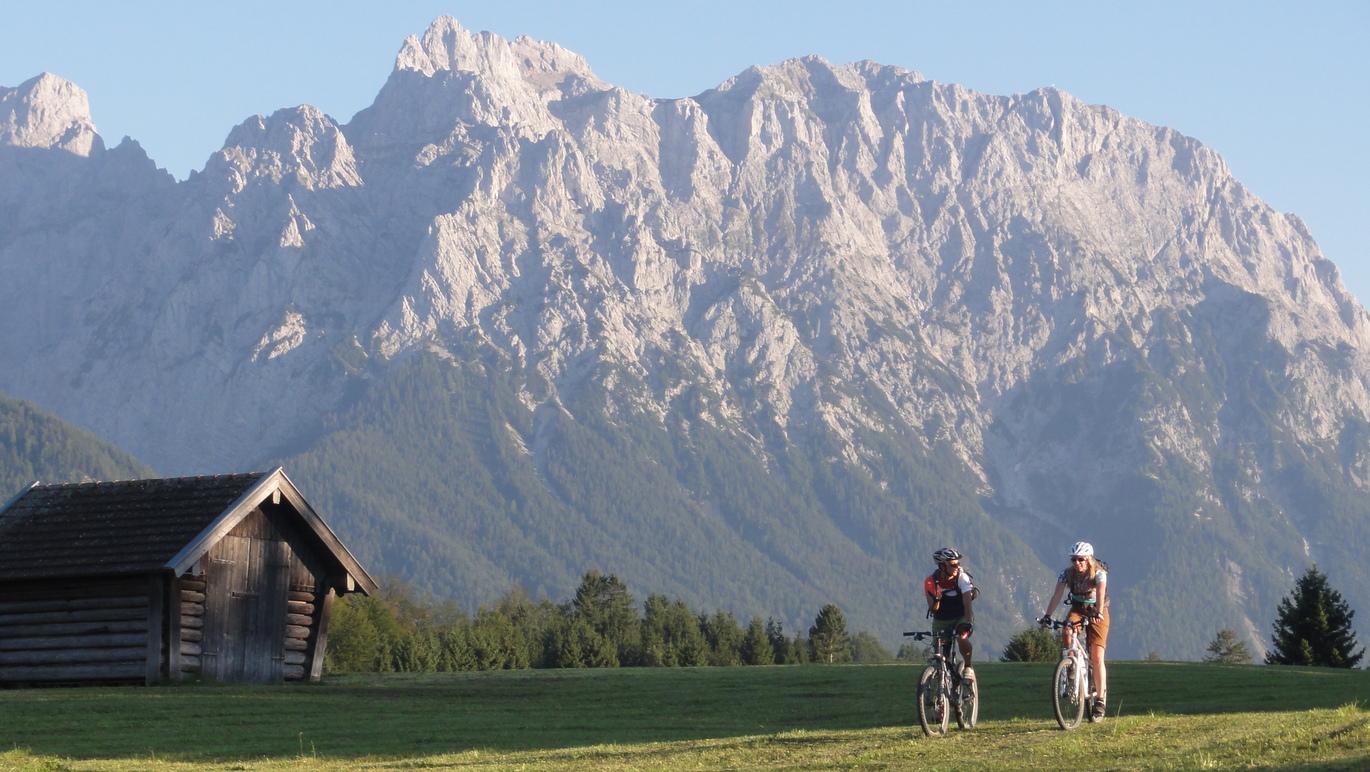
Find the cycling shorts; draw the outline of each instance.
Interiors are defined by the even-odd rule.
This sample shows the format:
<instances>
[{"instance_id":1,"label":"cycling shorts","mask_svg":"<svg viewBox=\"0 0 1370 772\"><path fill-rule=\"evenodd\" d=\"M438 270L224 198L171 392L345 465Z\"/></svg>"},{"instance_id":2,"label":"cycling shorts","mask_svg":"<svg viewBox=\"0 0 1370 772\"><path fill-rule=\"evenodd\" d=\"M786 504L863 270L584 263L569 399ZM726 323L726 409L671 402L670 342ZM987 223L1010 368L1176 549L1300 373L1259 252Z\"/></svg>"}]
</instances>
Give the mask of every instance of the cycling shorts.
<instances>
[{"instance_id":1,"label":"cycling shorts","mask_svg":"<svg viewBox=\"0 0 1370 772\"><path fill-rule=\"evenodd\" d=\"M1109 611L1106 606L1099 618L1091 620L1086 632L1086 644L1088 648L1096 646L1106 649L1109 629ZM1087 615L1088 611L1084 609L1078 609L1073 606L1067 617L1068 622L1078 622Z\"/></svg>"},{"instance_id":2,"label":"cycling shorts","mask_svg":"<svg viewBox=\"0 0 1370 772\"><path fill-rule=\"evenodd\" d=\"M966 621L964 617L959 617L954 619L942 620L935 619L931 620L931 629L935 636L945 631L949 634L953 632L956 626Z\"/></svg>"}]
</instances>

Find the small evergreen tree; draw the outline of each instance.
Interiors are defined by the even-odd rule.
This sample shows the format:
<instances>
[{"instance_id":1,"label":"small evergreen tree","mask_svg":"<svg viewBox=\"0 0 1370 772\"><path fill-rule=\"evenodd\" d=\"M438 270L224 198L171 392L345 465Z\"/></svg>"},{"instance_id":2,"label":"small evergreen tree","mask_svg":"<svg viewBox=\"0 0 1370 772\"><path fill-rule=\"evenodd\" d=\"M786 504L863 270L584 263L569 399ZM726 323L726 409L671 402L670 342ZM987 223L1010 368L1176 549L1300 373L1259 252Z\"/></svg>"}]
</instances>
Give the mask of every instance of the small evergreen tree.
<instances>
[{"instance_id":1,"label":"small evergreen tree","mask_svg":"<svg viewBox=\"0 0 1370 772\"><path fill-rule=\"evenodd\" d=\"M1356 651L1356 640L1351 624L1354 612L1314 564L1296 583L1289 596L1281 600L1273 628L1272 648L1265 658L1266 664L1307 665L1349 668L1355 667L1364 655L1364 650Z\"/></svg>"},{"instance_id":2,"label":"small evergreen tree","mask_svg":"<svg viewBox=\"0 0 1370 772\"><path fill-rule=\"evenodd\" d=\"M833 664L850 660L850 641L844 615L835 604L826 604L820 609L813 626L809 629L810 647L813 661L825 664Z\"/></svg>"},{"instance_id":3,"label":"small evergreen tree","mask_svg":"<svg viewBox=\"0 0 1370 772\"><path fill-rule=\"evenodd\" d=\"M1203 658L1203 662L1222 664L1251 664L1252 657L1244 642L1239 639L1237 633L1230 629L1220 629L1206 648L1207 653Z\"/></svg>"},{"instance_id":4,"label":"small evergreen tree","mask_svg":"<svg viewBox=\"0 0 1370 772\"><path fill-rule=\"evenodd\" d=\"M774 651L766 629L760 619L754 617L751 621L742 640L740 650L742 663L746 665L767 665L774 664Z\"/></svg>"},{"instance_id":5,"label":"small evergreen tree","mask_svg":"<svg viewBox=\"0 0 1370 772\"><path fill-rule=\"evenodd\" d=\"M468 639L469 627L467 623L463 622L452 625L440 632L438 637L439 647L438 669L442 671L468 671L476 669L475 657Z\"/></svg>"},{"instance_id":6,"label":"small evergreen tree","mask_svg":"<svg viewBox=\"0 0 1370 772\"><path fill-rule=\"evenodd\" d=\"M648 597L644 605L645 613L641 625L642 663L652 666L693 666L705 664L709 653L709 647L700 628L697 616L680 600L670 601L664 596L655 594Z\"/></svg>"},{"instance_id":7,"label":"small evergreen tree","mask_svg":"<svg viewBox=\"0 0 1370 772\"><path fill-rule=\"evenodd\" d=\"M1004 662L1052 662L1058 658L1061 646L1060 642L1052 632L1037 626L1033 626L1023 630L1013 636L1001 654L1000 660Z\"/></svg>"},{"instance_id":8,"label":"small evergreen tree","mask_svg":"<svg viewBox=\"0 0 1370 772\"><path fill-rule=\"evenodd\" d=\"M699 626L709 647L708 664L718 666L738 665L742 663L740 650L743 637L743 633L731 612L718 611L711 615L700 614L699 619Z\"/></svg>"},{"instance_id":9,"label":"small evergreen tree","mask_svg":"<svg viewBox=\"0 0 1370 772\"><path fill-rule=\"evenodd\" d=\"M523 644L522 638L510 620L497 610L481 608L472 621L469 630L467 640L470 645L476 668L482 670L517 669L529 667L531 663Z\"/></svg>"},{"instance_id":10,"label":"small evergreen tree","mask_svg":"<svg viewBox=\"0 0 1370 772\"><path fill-rule=\"evenodd\" d=\"M593 569L584 576L572 603L576 613L587 622L594 631L612 645L615 651L615 666L620 662L631 663L640 659L640 639L641 625L633 600L624 583L612 574L606 576Z\"/></svg>"},{"instance_id":11,"label":"small evergreen tree","mask_svg":"<svg viewBox=\"0 0 1370 772\"><path fill-rule=\"evenodd\" d=\"M784 634L782 622L769 617L766 622L765 629L773 651L773 660L775 664L793 664L789 657L790 647L790 642Z\"/></svg>"},{"instance_id":12,"label":"small evergreen tree","mask_svg":"<svg viewBox=\"0 0 1370 772\"><path fill-rule=\"evenodd\" d=\"M434 672L437 668L439 654L436 637L422 632L415 632L401 636L395 640L390 650L391 660L389 670L403 673Z\"/></svg>"},{"instance_id":13,"label":"small evergreen tree","mask_svg":"<svg viewBox=\"0 0 1370 772\"><path fill-rule=\"evenodd\" d=\"M873 634L867 631L860 631L851 638L851 660L858 663L869 664L878 664L891 662L895 657L887 650Z\"/></svg>"},{"instance_id":14,"label":"small evergreen tree","mask_svg":"<svg viewBox=\"0 0 1370 772\"><path fill-rule=\"evenodd\" d=\"M615 667L619 664L613 645L590 626L584 618L576 614L568 614L549 631L546 658L551 667L568 668Z\"/></svg>"},{"instance_id":15,"label":"small evergreen tree","mask_svg":"<svg viewBox=\"0 0 1370 772\"><path fill-rule=\"evenodd\" d=\"M895 660L903 662L915 662L927 659L929 655L929 647L908 641L905 641L899 648L895 656Z\"/></svg>"}]
</instances>

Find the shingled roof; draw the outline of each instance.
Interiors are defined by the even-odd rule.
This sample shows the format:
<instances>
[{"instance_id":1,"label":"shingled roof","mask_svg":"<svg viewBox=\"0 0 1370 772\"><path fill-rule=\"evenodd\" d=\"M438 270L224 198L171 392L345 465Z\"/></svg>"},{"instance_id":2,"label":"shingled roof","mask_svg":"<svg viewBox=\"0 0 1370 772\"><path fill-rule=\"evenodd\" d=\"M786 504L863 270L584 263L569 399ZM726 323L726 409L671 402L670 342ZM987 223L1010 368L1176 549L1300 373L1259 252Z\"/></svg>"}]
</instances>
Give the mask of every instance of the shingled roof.
<instances>
[{"instance_id":1,"label":"shingled roof","mask_svg":"<svg viewBox=\"0 0 1370 772\"><path fill-rule=\"evenodd\" d=\"M376 585L303 498L279 467L271 472L75 484L33 485L0 510L0 580L14 580L145 573L163 570L181 571L263 499L279 490L343 570L369 593Z\"/></svg>"}]
</instances>

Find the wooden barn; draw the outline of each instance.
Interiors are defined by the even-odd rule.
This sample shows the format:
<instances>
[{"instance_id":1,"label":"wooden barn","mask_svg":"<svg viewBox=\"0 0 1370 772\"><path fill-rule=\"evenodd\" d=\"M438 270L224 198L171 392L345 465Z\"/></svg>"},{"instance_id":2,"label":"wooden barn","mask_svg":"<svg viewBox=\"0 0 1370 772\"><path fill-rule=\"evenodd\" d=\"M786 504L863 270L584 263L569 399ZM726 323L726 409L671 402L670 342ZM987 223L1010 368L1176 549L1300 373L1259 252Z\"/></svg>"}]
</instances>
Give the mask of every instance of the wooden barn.
<instances>
[{"instance_id":1,"label":"wooden barn","mask_svg":"<svg viewBox=\"0 0 1370 772\"><path fill-rule=\"evenodd\" d=\"M195 677L227 682L317 681L321 676L331 604L338 595L356 591L371 594L378 587L280 469L265 473L55 485L32 484L0 509L0 684L149 683Z\"/></svg>"}]
</instances>

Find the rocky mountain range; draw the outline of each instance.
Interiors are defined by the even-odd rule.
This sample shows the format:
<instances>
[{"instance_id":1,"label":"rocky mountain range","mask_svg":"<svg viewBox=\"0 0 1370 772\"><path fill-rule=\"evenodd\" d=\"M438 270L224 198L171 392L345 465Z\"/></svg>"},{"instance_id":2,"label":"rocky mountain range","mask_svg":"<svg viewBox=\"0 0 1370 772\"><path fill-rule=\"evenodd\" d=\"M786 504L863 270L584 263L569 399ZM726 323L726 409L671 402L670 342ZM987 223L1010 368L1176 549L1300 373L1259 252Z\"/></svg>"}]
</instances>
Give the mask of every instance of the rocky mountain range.
<instances>
[{"instance_id":1,"label":"rocky mountain range","mask_svg":"<svg viewBox=\"0 0 1370 772\"><path fill-rule=\"evenodd\" d=\"M1277 601L1307 563L1318 562L1356 608L1370 604L1370 389L1370 319L1297 217L1271 210L1203 143L1049 88L1011 96L989 96L871 61L837 66L814 56L751 69L690 99L653 99L600 81L581 57L552 43L471 32L447 17L405 42L376 101L343 124L307 104L243 121L201 170L178 183L129 139L107 149L78 86L46 74L0 93L0 391L30 400L124 448L165 474L237 471L281 462L371 566L475 604L515 583L560 598L589 567L620 573L632 587L805 626L824 601L891 639L922 615L915 587L943 542L960 545L984 590L984 640L998 644L1040 611L1070 541L1089 538L1113 568L1116 655L1197 657L1218 627L1236 627L1261 651Z\"/></svg>"}]
</instances>

